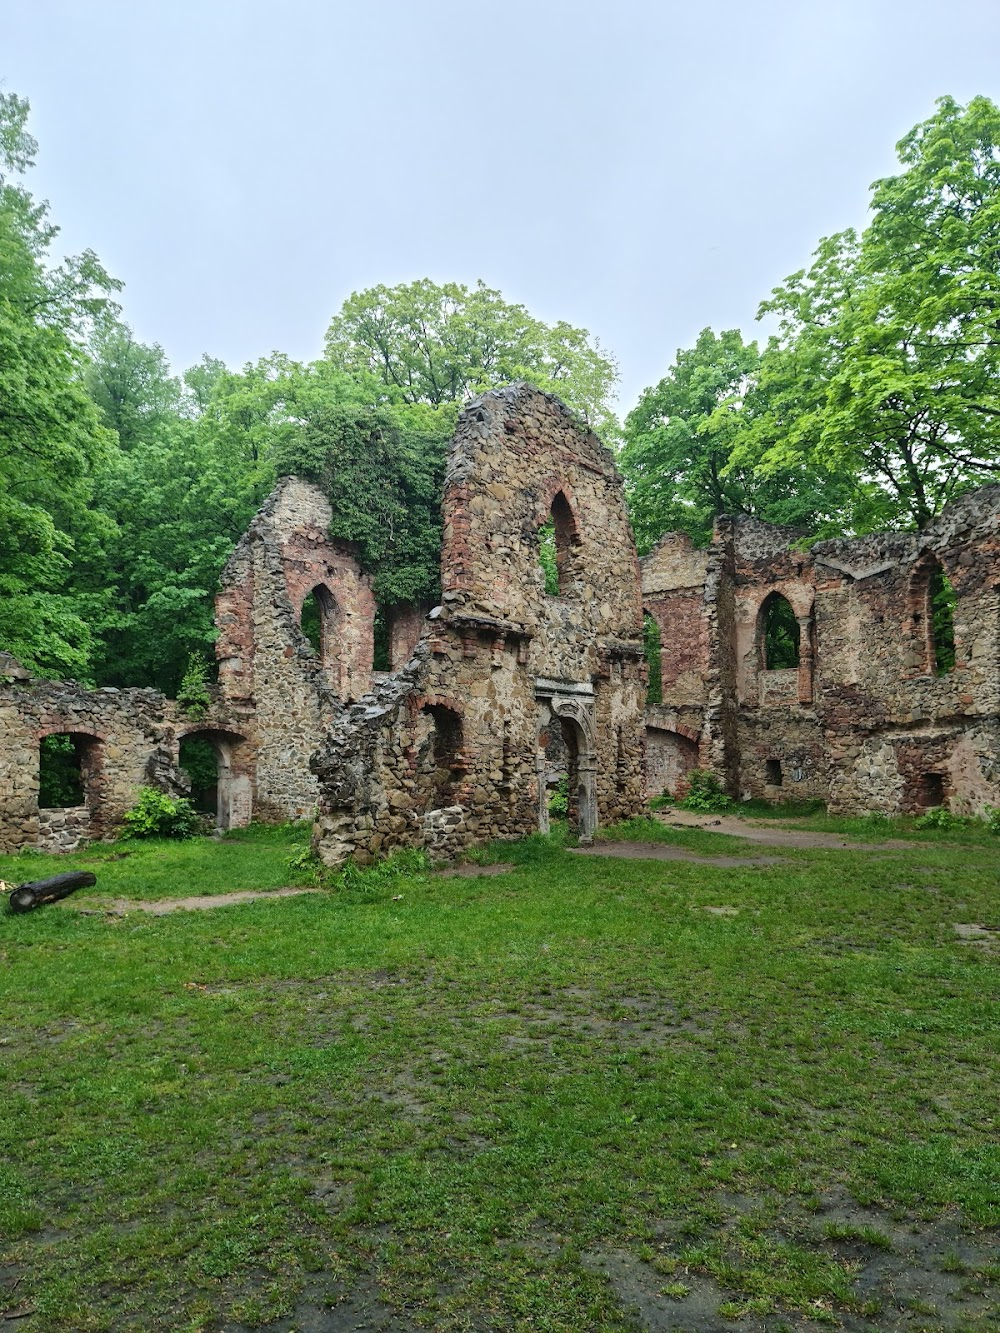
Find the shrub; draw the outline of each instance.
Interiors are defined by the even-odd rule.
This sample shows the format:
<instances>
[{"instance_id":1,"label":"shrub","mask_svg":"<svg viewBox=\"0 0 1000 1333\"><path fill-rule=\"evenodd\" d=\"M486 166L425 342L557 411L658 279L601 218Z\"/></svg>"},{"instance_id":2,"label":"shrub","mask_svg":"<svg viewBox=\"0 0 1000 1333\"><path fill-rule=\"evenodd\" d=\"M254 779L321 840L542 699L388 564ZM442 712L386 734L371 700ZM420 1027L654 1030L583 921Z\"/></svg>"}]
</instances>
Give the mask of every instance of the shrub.
<instances>
[{"instance_id":1,"label":"shrub","mask_svg":"<svg viewBox=\"0 0 1000 1333\"><path fill-rule=\"evenodd\" d=\"M955 830L964 827L967 821L963 818L954 814L945 806L940 806L928 810L925 814L915 819L914 826L919 829Z\"/></svg>"},{"instance_id":2,"label":"shrub","mask_svg":"<svg viewBox=\"0 0 1000 1333\"><path fill-rule=\"evenodd\" d=\"M173 797L153 787L142 787L136 802L124 817L124 830L122 836L127 839L158 838L186 839L204 831L205 825L190 801L185 798Z\"/></svg>"},{"instance_id":3,"label":"shrub","mask_svg":"<svg viewBox=\"0 0 1000 1333\"><path fill-rule=\"evenodd\" d=\"M548 811L550 816L556 818L566 818L569 810L569 780L567 775L563 775L560 779L555 790L548 802Z\"/></svg>"},{"instance_id":4,"label":"shrub","mask_svg":"<svg viewBox=\"0 0 1000 1333\"><path fill-rule=\"evenodd\" d=\"M996 807L988 806L983 810L983 821L988 832L995 835L1000 836L1000 808Z\"/></svg>"},{"instance_id":5,"label":"shrub","mask_svg":"<svg viewBox=\"0 0 1000 1333\"><path fill-rule=\"evenodd\" d=\"M195 720L201 720L207 715L211 702L211 697L208 685L208 668L203 658L197 654L191 653L177 695L177 703L182 713Z\"/></svg>"},{"instance_id":6,"label":"shrub","mask_svg":"<svg viewBox=\"0 0 1000 1333\"><path fill-rule=\"evenodd\" d=\"M718 778L712 771L695 768L686 775L686 794L678 804L682 809L698 812L721 812L730 809L733 802L721 786Z\"/></svg>"}]
</instances>

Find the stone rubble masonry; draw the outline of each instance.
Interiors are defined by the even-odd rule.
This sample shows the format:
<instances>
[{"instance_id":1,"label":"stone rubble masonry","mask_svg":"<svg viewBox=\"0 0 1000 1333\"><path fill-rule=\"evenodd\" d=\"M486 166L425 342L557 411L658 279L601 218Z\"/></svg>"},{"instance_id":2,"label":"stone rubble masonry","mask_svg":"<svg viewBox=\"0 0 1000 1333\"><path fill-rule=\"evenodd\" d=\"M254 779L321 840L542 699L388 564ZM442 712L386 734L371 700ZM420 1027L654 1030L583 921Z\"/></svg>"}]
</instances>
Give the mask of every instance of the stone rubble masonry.
<instances>
[{"instance_id":1,"label":"stone rubble masonry","mask_svg":"<svg viewBox=\"0 0 1000 1333\"><path fill-rule=\"evenodd\" d=\"M296 477L283 478L251 523L223 571L216 603L217 651L221 696L233 710L246 709L255 719L256 815L264 820L312 817L319 790L308 763L320 737L347 702L361 696L371 687L375 606L370 576L363 573L348 545L330 540L331 510L319 488ZM318 588L322 623L321 652L317 654L299 626L304 601Z\"/></svg>"},{"instance_id":2,"label":"stone rubble masonry","mask_svg":"<svg viewBox=\"0 0 1000 1333\"><path fill-rule=\"evenodd\" d=\"M647 712L647 743L657 757L650 777L675 791L691 763L691 741L697 742L699 762L719 773L734 796L768 799L821 798L836 812L909 812L943 799L956 813L979 813L1000 801L1000 487L992 486L959 497L920 533L897 533L818 543L805 551L794 532L747 519L719 519L711 546L699 552L681 534L668 534L642 562L643 605L661 626L663 705ZM761 608L772 592L786 597L800 625L799 668L766 670ZM955 589L955 667L944 675L935 674L929 595L929 573L936 562Z\"/></svg>"},{"instance_id":3,"label":"stone rubble masonry","mask_svg":"<svg viewBox=\"0 0 1000 1333\"><path fill-rule=\"evenodd\" d=\"M622 482L609 452L554 398L524 384L486 394L469 405L458 423L448 462L443 502L442 605L433 609L409 662L335 720L313 763L322 790L314 843L325 864L338 865L349 857L364 864L399 847L422 847L438 860L494 838L518 838L547 825L546 744L550 728L559 727L572 757L570 805L584 837L597 825L634 815L642 805L642 708L646 689L637 558L624 502ZM548 595L539 561L539 529L556 510L563 525L559 556L561 595Z\"/></svg>"}]
</instances>

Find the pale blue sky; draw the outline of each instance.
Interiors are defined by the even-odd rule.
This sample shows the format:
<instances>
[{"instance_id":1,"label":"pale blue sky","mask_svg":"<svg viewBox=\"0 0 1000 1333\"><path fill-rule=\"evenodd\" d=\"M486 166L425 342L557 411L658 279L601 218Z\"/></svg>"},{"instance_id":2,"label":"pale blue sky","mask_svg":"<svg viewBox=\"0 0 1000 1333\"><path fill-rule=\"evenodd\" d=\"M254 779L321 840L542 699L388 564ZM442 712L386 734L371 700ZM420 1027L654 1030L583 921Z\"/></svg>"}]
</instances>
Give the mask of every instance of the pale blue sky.
<instances>
[{"instance_id":1,"label":"pale blue sky","mask_svg":"<svg viewBox=\"0 0 1000 1333\"><path fill-rule=\"evenodd\" d=\"M488 282L541 317L585 326L617 355L622 369L621 406L626 410L703 326L754 328L756 305L783 276L804 264L819 236L864 221L868 185L894 167L893 143L943 95L1000 97L1000 0L712 0L682 4L669 0L507 0L506 4L451 0L280 0L0 0L0 81L31 100L41 154L31 187L50 200L68 250L91 246L125 284L124 311L142 339L160 341L179 369L209 352L235 365L277 349L307 360L319 354L327 321L351 290L422 277Z\"/></svg>"}]
</instances>

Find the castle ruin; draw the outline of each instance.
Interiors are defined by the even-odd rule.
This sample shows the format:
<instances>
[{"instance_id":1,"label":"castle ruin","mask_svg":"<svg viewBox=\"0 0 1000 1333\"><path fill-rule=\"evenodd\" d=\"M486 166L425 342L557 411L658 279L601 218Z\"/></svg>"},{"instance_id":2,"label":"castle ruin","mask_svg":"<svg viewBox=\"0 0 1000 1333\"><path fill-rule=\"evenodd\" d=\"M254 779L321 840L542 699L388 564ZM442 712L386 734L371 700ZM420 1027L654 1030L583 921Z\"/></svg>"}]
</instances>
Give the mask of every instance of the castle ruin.
<instances>
[{"instance_id":1,"label":"castle ruin","mask_svg":"<svg viewBox=\"0 0 1000 1333\"><path fill-rule=\"evenodd\" d=\"M712 544L701 550L674 532L638 561L614 457L556 399L525 384L484 394L463 412L450 449L443 500L440 606L389 608L389 672L373 671L375 604L371 581L348 544L330 539L330 505L318 487L294 477L282 478L226 564L216 607L219 683L198 717L152 689L99 689L32 678L13 658L0 653L0 850L71 850L112 834L142 785L190 792L184 750L195 739L214 755L215 780L199 794L222 829L261 820L312 819L315 848L325 863L366 862L401 847L421 847L443 860L479 843L547 829L551 790L562 783L578 835L638 813L648 795L680 792L692 767L711 768L736 797L823 799L835 811L909 812L944 803L964 814L1000 803L1000 486L960 497L921 533L898 533L802 546L796 534L748 519L719 519ZM40 804L40 749L49 737L59 737L75 780L62 804ZM661 701L647 706L643 614L659 627ZM543 532L552 536L556 586L549 586L538 556ZM307 601L319 623L312 640L302 628Z\"/></svg>"}]
</instances>

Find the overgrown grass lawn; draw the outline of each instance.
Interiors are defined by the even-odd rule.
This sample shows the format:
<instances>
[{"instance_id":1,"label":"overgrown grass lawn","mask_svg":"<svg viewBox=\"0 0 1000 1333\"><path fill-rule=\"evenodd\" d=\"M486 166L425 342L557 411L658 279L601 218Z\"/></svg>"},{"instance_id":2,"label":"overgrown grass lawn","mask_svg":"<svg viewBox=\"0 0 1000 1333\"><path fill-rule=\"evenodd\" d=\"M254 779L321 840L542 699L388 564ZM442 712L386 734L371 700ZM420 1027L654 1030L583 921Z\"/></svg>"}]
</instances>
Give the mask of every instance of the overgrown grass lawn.
<instances>
[{"instance_id":1,"label":"overgrown grass lawn","mask_svg":"<svg viewBox=\"0 0 1000 1333\"><path fill-rule=\"evenodd\" d=\"M523 1330L924 1329L986 1330L1000 1328L999 936L954 928L1000 924L997 845L927 840L913 851L787 851L778 864L735 868L584 856L541 838L493 850L516 868L495 878L443 878L418 870L355 876L347 889L165 917L81 915L70 901L20 917L0 916L0 1327L21 1330ZM0 879L21 880L78 866L99 874L87 897L156 898L303 883L286 862L305 845L300 830L264 830L217 842L95 850L72 858L0 858ZM635 822L614 836L667 839L714 854L747 854L733 839Z\"/></svg>"}]
</instances>

